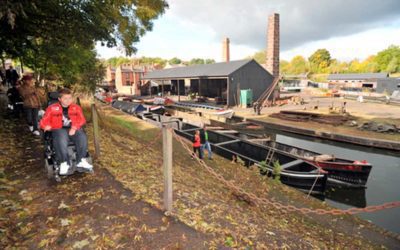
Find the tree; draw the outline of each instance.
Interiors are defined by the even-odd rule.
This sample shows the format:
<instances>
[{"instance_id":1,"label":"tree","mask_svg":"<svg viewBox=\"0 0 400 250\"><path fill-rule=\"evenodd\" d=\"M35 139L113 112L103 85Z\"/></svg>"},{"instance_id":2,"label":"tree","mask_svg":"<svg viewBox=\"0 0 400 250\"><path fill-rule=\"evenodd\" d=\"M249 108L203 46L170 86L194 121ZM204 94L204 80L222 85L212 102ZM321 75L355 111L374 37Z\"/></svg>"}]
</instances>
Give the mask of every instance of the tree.
<instances>
[{"instance_id":1,"label":"tree","mask_svg":"<svg viewBox=\"0 0 400 250\"><path fill-rule=\"evenodd\" d=\"M176 57L175 57L171 59L170 58L169 63L172 65L181 64L182 62L182 60Z\"/></svg>"},{"instance_id":2,"label":"tree","mask_svg":"<svg viewBox=\"0 0 400 250\"><path fill-rule=\"evenodd\" d=\"M260 64L265 64L266 62L266 51L262 50L263 51L256 52L253 56L249 57L255 60Z\"/></svg>"},{"instance_id":3,"label":"tree","mask_svg":"<svg viewBox=\"0 0 400 250\"><path fill-rule=\"evenodd\" d=\"M377 62L376 61L376 56L369 56L369 57L365 59L365 60L361 62L361 72L365 72L374 73L379 71L379 67Z\"/></svg>"},{"instance_id":4,"label":"tree","mask_svg":"<svg viewBox=\"0 0 400 250\"><path fill-rule=\"evenodd\" d=\"M86 0L67 1L63 0L15 0L13 1L2 1L0 8L0 55L19 59L31 68L41 70L41 74L49 70L61 70L52 73L61 77L66 77L66 81L72 80L66 72L69 68L73 72L80 72L73 70L76 65L80 65L81 58L77 57L72 53L63 53L64 50L70 52L79 52L88 56L93 66L98 64L93 53L94 44L99 41L103 45L110 47L119 46L124 48L127 56L136 52L135 43L139 41L139 38L152 29L152 21L163 13L168 6L165 0L146 0L108 1ZM74 76L79 78L79 74Z\"/></svg>"},{"instance_id":5,"label":"tree","mask_svg":"<svg viewBox=\"0 0 400 250\"><path fill-rule=\"evenodd\" d=\"M113 67L116 67L120 65L125 63L129 63L131 60L129 58L123 57L112 57L107 60L107 64Z\"/></svg>"},{"instance_id":6,"label":"tree","mask_svg":"<svg viewBox=\"0 0 400 250\"><path fill-rule=\"evenodd\" d=\"M159 57L140 57L139 60L140 64L157 65L164 67L166 64L167 62L168 61Z\"/></svg>"},{"instance_id":7,"label":"tree","mask_svg":"<svg viewBox=\"0 0 400 250\"><path fill-rule=\"evenodd\" d=\"M206 59L205 62L205 64L212 64L216 63L214 59Z\"/></svg>"},{"instance_id":8,"label":"tree","mask_svg":"<svg viewBox=\"0 0 400 250\"><path fill-rule=\"evenodd\" d=\"M340 66L341 66L340 62L338 60L334 59L331 60L331 61L329 72L332 73L341 73L343 72Z\"/></svg>"},{"instance_id":9,"label":"tree","mask_svg":"<svg viewBox=\"0 0 400 250\"><path fill-rule=\"evenodd\" d=\"M400 72L400 62L398 58L397 57L393 57L391 61L389 63L386 70L389 73L393 73Z\"/></svg>"},{"instance_id":10,"label":"tree","mask_svg":"<svg viewBox=\"0 0 400 250\"><path fill-rule=\"evenodd\" d=\"M205 60L200 58L194 58L190 60L189 65L190 65L205 64Z\"/></svg>"},{"instance_id":11,"label":"tree","mask_svg":"<svg viewBox=\"0 0 400 250\"><path fill-rule=\"evenodd\" d=\"M378 53L375 59L375 61L378 65L379 71L383 72L388 70L388 67L391 62L392 64L390 68L391 69L397 68L395 67L396 60L393 59L397 57L397 62L398 62L400 62L400 46L391 45L386 49Z\"/></svg>"},{"instance_id":12,"label":"tree","mask_svg":"<svg viewBox=\"0 0 400 250\"><path fill-rule=\"evenodd\" d=\"M284 60L280 60L280 71L283 73L290 74L289 71L290 71L289 66L290 66L288 61Z\"/></svg>"},{"instance_id":13,"label":"tree","mask_svg":"<svg viewBox=\"0 0 400 250\"><path fill-rule=\"evenodd\" d=\"M292 74L297 74L306 73L307 71L307 63L304 57L303 57L299 55L293 58L290 63L290 68L289 72Z\"/></svg>"},{"instance_id":14,"label":"tree","mask_svg":"<svg viewBox=\"0 0 400 250\"><path fill-rule=\"evenodd\" d=\"M145 32L151 30L153 25L152 20L161 15L168 6L164 0L107 1L85 0L70 1L57 0L16 0L12 1L8 1L0 6L1 30L1 35L11 40L18 40L18 45L22 45L23 40L28 43L37 38L50 39L59 43L73 43L77 42L82 45L91 46L94 41L99 41L103 44L109 47L113 47L119 44L123 46L127 54L130 55L136 51L134 45ZM13 37L18 34L17 38Z\"/></svg>"},{"instance_id":15,"label":"tree","mask_svg":"<svg viewBox=\"0 0 400 250\"><path fill-rule=\"evenodd\" d=\"M308 60L309 60L311 68L311 71L316 73L319 72L327 71L329 66L331 62L331 57L329 51L325 49L319 49L313 53L309 58Z\"/></svg>"},{"instance_id":16,"label":"tree","mask_svg":"<svg viewBox=\"0 0 400 250\"><path fill-rule=\"evenodd\" d=\"M351 73L361 73L363 71L362 66L362 65L358 59L353 59L355 60L352 60L349 64L348 72Z\"/></svg>"}]
</instances>

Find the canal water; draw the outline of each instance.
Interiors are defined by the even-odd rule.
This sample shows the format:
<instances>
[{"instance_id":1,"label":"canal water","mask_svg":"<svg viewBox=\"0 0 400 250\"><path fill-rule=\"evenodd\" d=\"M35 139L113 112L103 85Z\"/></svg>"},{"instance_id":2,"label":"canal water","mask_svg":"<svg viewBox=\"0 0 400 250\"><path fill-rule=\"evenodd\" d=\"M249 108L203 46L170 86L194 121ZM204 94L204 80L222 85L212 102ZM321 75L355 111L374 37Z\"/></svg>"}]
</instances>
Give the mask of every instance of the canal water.
<instances>
[{"instance_id":1,"label":"canal water","mask_svg":"<svg viewBox=\"0 0 400 250\"><path fill-rule=\"evenodd\" d=\"M392 151L384 150L325 140L285 133L283 134L275 132L277 141L283 143L311 150L317 152L327 154L333 154L341 158L345 158L355 160L366 160L371 163L373 167L368 180L366 189L358 189L329 187L326 193L325 197L320 197L333 206L343 209L353 207L362 207L381 204L387 202L396 201L400 201L400 153ZM363 213L356 215L384 228L395 232L400 233L400 208L395 208L369 213Z\"/></svg>"}]
</instances>

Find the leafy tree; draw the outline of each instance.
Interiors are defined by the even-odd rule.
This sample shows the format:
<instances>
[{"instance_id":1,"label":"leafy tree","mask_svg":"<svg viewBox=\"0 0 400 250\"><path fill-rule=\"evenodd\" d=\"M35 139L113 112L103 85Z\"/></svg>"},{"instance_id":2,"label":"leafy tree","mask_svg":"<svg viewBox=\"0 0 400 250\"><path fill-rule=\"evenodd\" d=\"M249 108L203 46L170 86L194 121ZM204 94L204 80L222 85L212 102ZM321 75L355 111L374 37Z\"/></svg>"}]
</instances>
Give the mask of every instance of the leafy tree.
<instances>
[{"instance_id":1,"label":"leafy tree","mask_svg":"<svg viewBox=\"0 0 400 250\"><path fill-rule=\"evenodd\" d=\"M112 57L107 60L107 65L111 65L112 67L116 67L120 65L125 63L129 63L131 60L129 58L121 57Z\"/></svg>"},{"instance_id":2,"label":"leafy tree","mask_svg":"<svg viewBox=\"0 0 400 250\"><path fill-rule=\"evenodd\" d=\"M376 61L376 56L369 56L369 57L365 59L365 60L361 62L361 72L365 72L374 73L379 71L378 63Z\"/></svg>"},{"instance_id":3,"label":"leafy tree","mask_svg":"<svg viewBox=\"0 0 400 250\"><path fill-rule=\"evenodd\" d=\"M152 20L163 14L167 4L164 0L107 1L85 0L68 1L64 0L15 0L13 1L8 1L0 7L1 29L1 35L12 40L18 40L18 45L22 45L23 40L28 43L34 39L39 38L50 39L59 43L78 43L82 45L91 46L94 41L99 41L103 44L112 47L122 45L129 56L136 51L134 45L145 32L151 30L153 25ZM18 34L17 38L13 37Z\"/></svg>"},{"instance_id":4,"label":"leafy tree","mask_svg":"<svg viewBox=\"0 0 400 250\"><path fill-rule=\"evenodd\" d=\"M355 60L352 60L349 64L348 72L351 73L361 73L363 71L362 66L362 65L358 59L353 59Z\"/></svg>"},{"instance_id":5,"label":"leafy tree","mask_svg":"<svg viewBox=\"0 0 400 250\"><path fill-rule=\"evenodd\" d=\"M182 60L176 57L173 58L168 61L168 62L173 65L180 64L182 63Z\"/></svg>"},{"instance_id":6,"label":"leafy tree","mask_svg":"<svg viewBox=\"0 0 400 250\"><path fill-rule=\"evenodd\" d=\"M216 63L214 59L205 59L205 64L212 64Z\"/></svg>"},{"instance_id":7,"label":"leafy tree","mask_svg":"<svg viewBox=\"0 0 400 250\"><path fill-rule=\"evenodd\" d=\"M375 60L378 65L379 71L383 72L389 70L393 70L397 68L396 64L396 60L393 59L397 57L397 64L400 63L400 46L391 45L386 49L382 51L379 52L376 57ZM388 68L388 67L391 62L390 68Z\"/></svg>"},{"instance_id":8,"label":"leafy tree","mask_svg":"<svg viewBox=\"0 0 400 250\"><path fill-rule=\"evenodd\" d=\"M290 71L289 66L290 68L289 62L285 60L280 60L280 70L281 72L286 74L290 74L289 71Z\"/></svg>"},{"instance_id":9,"label":"leafy tree","mask_svg":"<svg viewBox=\"0 0 400 250\"><path fill-rule=\"evenodd\" d=\"M167 62L168 61L159 57L142 57L138 59L140 64L157 65L164 67L166 64Z\"/></svg>"},{"instance_id":10,"label":"leafy tree","mask_svg":"<svg viewBox=\"0 0 400 250\"><path fill-rule=\"evenodd\" d=\"M200 58L194 58L190 60L189 65L204 64L205 64L205 60Z\"/></svg>"},{"instance_id":11,"label":"leafy tree","mask_svg":"<svg viewBox=\"0 0 400 250\"><path fill-rule=\"evenodd\" d=\"M309 60L312 72L319 72L327 70L331 62L331 57L329 51L325 49L319 49L313 53L309 58L308 60Z\"/></svg>"},{"instance_id":12,"label":"leafy tree","mask_svg":"<svg viewBox=\"0 0 400 250\"><path fill-rule=\"evenodd\" d=\"M258 62L260 64L265 64L266 62L266 51L262 50L263 51L256 52L253 56L249 57L252 58Z\"/></svg>"},{"instance_id":13,"label":"leafy tree","mask_svg":"<svg viewBox=\"0 0 400 250\"><path fill-rule=\"evenodd\" d=\"M5 0L0 5L0 57L8 57L17 58L31 68L39 71L40 76L48 72L63 78L66 82L83 77L79 75L80 71L75 69L87 61L91 61L93 66L98 64L93 50L95 42L99 41L103 45L110 47L119 46L125 49L126 54L130 55L136 52L135 44L146 31L150 31L153 25L152 21L163 13L168 6L165 0L137 0L115 1L79 0L74 1L60 0L19 0L9 1ZM79 51L85 60L74 54ZM77 74L72 77L71 74Z\"/></svg>"},{"instance_id":14,"label":"leafy tree","mask_svg":"<svg viewBox=\"0 0 400 250\"><path fill-rule=\"evenodd\" d=\"M389 63L386 69L387 72L392 73L400 72L400 61L397 57L393 57L391 61Z\"/></svg>"},{"instance_id":15,"label":"leafy tree","mask_svg":"<svg viewBox=\"0 0 400 250\"><path fill-rule=\"evenodd\" d=\"M303 57L299 55L293 58L290 63L290 73L293 74L299 74L307 72L307 62L304 57Z\"/></svg>"}]
</instances>

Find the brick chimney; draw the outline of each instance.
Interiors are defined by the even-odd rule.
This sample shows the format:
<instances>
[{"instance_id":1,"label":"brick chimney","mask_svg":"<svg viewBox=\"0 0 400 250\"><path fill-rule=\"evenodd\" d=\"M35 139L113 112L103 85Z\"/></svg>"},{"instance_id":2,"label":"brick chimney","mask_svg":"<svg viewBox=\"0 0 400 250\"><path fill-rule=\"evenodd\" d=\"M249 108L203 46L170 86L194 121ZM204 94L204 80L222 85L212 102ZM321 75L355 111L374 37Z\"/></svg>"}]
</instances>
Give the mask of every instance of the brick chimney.
<instances>
[{"instance_id":1,"label":"brick chimney","mask_svg":"<svg viewBox=\"0 0 400 250\"><path fill-rule=\"evenodd\" d=\"M279 14L275 13L271 15L270 15L268 19L267 41L266 62L267 69L274 77L279 76L279 63L280 45L279 18Z\"/></svg>"},{"instance_id":2,"label":"brick chimney","mask_svg":"<svg viewBox=\"0 0 400 250\"><path fill-rule=\"evenodd\" d=\"M223 42L222 61L225 62L229 62L230 60L230 42L229 38L224 38Z\"/></svg>"}]
</instances>

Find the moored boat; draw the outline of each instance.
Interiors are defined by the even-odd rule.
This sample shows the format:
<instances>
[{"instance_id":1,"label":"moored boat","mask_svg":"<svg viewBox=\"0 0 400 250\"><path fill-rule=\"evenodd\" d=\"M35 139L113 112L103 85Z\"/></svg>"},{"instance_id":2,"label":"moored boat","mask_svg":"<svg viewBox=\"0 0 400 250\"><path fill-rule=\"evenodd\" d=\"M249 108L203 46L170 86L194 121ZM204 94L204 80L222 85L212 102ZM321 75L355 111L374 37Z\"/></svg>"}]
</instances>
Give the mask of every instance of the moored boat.
<instances>
[{"instance_id":1,"label":"moored boat","mask_svg":"<svg viewBox=\"0 0 400 250\"><path fill-rule=\"evenodd\" d=\"M221 117L228 118L232 118L232 117L234 113L234 111L232 110L226 110L220 109L222 110L219 110L215 112L211 113L214 115Z\"/></svg>"},{"instance_id":2,"label":"moored boat","mask_svg":"<svg viewBox=\"0 0 400 250\"><path fill-rule=\"evenodd\" d=\"M295 157L311 163L325 170L329 173L328 181L335 184L347 186L358 187L365 187L371 170L372 169L372 165L364 160L359 161L346 159L338 158L333 155L327 154L322 154L309 150L285 144L274 141L263 141L262 144L273 148L278 151L283 151L288 153Z\"/></svg>"},{"instance_id":3,"label":"moored boat","mask_svg":"<svg viewBox=\"0 0 400 250\"><path fill-rule=\"evenodd\" d=\"M305 192L309 192L315 194L324 193L327 181L327 172L319 168L315 165L300 159L296 158L285 152L279 151L275 151L270 148L244 140L241 140L230 135L208 130L208 133L210 142L214 152L230 160L239 159L247 166L256 165L260 167L261 171L269 175L274 175L274 163L277 162L280 167L280 171L279 175L282 183L296 188ZM191 124L183 123L181 130L177 130L176 133L190 140L192 139L195 130L202 129ZM268 160L268 155L270 155L270 159Z\"/></svg>"},{"instance_id":4,"label":"moored boat","mask_svg":"<svg viewBox=\"0 0 400 250\"><path fill-rule=\"evenodd\" d=\"M151 106L146 106L148 107L148 111L155 114L163 115L165 112L165 108L163 106L159 105L155 105Z\"/></svg>"}]
</instances>

